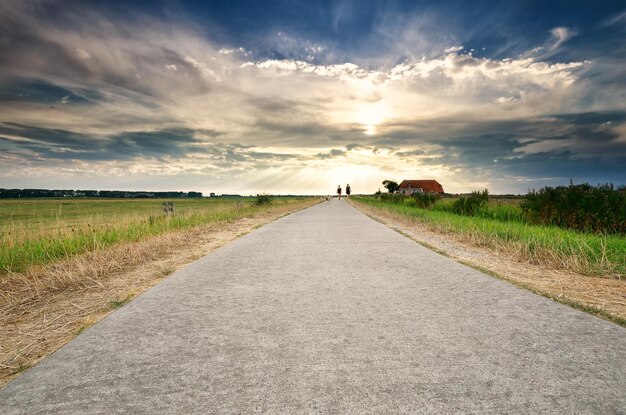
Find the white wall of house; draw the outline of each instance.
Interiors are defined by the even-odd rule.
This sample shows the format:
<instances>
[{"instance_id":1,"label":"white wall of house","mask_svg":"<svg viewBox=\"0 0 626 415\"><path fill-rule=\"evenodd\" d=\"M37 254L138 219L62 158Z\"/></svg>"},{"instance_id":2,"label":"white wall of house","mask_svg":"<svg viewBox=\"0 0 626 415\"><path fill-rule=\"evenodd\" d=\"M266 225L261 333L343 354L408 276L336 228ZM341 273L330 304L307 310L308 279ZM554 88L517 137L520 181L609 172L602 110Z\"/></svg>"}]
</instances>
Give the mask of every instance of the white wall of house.
<instances>
[{"instance_id":1,"label":"white wall of house","mask_svg":"<svg viewBox=\"0 0 626 415\"><path fill-rule=\"evenodd\" d=\"M400 188L398 189L398 193L410 195L415 192L419 193L423 193L424 192L422 188L417 188L407 187L405 188Z\"/></svg>"}]
</instances>

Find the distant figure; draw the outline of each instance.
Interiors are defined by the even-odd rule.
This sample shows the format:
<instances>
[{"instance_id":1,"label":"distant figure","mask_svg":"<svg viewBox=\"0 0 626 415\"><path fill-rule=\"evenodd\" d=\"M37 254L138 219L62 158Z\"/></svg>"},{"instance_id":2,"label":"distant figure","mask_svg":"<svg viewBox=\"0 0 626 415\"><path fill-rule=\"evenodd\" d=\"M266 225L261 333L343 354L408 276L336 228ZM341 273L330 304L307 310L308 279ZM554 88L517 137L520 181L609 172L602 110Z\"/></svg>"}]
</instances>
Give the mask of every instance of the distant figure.
<instances>
[{"instance_id":1,"label":"distant figure","mask_svg":"<svg viewBox=\"0 0 626 415\"><path fill-rule=\"evenodd\" d=\"M351 193L351 189L349 184L347 184L346 187L346 196L348 199Z\"/></svg>"},{"instance_id":2,"label":"distant figure","mask_svg":"<svg viewBox=\"0 0 626 415\"><path fill-rule=\"evenodd\" d=\"M342 189L341 188L339 184L337 190L338 199L341 200Z\"/></svg>"}]
</instances>

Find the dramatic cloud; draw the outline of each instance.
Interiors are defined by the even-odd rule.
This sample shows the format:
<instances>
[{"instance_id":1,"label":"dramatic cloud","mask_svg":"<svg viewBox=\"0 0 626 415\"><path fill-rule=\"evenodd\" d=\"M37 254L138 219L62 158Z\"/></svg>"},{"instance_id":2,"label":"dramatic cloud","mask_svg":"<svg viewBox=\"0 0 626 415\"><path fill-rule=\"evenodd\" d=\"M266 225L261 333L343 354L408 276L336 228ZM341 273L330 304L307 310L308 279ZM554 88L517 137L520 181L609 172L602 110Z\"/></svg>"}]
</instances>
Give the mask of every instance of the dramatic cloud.
<instances>
[{"instance_id":1,"label":"dramatic cloud","mask_svg":"<svg viewBox=\"0 0 626 415\"><path fill-rule=\"evenodd\" d=\"M624 182L626 159L626 97L619 58L559 59L559 53L582 35L565 26L553 26L538 44L517 55L479 54L456 35L445 36L439 28L440 17L433 11L408 16L386 11L371 26L376 39L368 52L361 46L351 61L349 51L322 39L307 38L290 30L270 30L256 47L225 44L210 37L199 22L132 9L115 11L79 2L65 8L56 2L8 1L0 9L0 103L0 186L72 187L141 188L237 192L328 193L337 183L350 182L356 192L373 192L385 178L437 178L450 191L466 191L480 186L504 193L567 180ZM342 1L328 14L328 30L338 32L355 25L360 12ZM619 16L602 19L601 27L613 26ZM397 36L397 45L386 50L381 45Z\"/></svg>"}]
</instances>

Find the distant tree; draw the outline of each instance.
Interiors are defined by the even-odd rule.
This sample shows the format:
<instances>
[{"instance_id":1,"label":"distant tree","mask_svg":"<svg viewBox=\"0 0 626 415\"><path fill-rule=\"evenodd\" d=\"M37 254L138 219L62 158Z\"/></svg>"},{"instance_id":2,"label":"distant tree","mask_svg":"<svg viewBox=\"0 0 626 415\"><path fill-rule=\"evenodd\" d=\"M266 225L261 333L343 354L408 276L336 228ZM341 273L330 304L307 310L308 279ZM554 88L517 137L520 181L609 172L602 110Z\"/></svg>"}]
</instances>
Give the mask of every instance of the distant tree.
<instances>
[{"instance_id":1,"label":"distant tree","mask_svg":"<svg viewBox=\"0 0 626 415\"><path fill-rule=\"evenodd\" d=\"M400 185L396 182L391 180L384 180L382 183L384 187L388 190L389 193L394 193L398 190L399 186Z\"/></svg>"},{"instance_id":2,"label":"distant tree","mask_svg":"<svg viewBox=\"0 0 626 415\"><path fill-rule=\"evenodd\" d=\"M256 199L254 202L254 204L259 205L269 204L271 203L273 198L271 195L267 194L257 194Z\"/></svg>"},{"instance_id":3,"label":"distant tree","mask_svg":"<svg viewBox=\"0 0 626 415\"><path fill-rule=\"evenodd\" d=\"M210 192L210 197L215 197L216 196L215 192Z\"/></svg>"},{"instance_id":4,"label":"distant tree","mask_svg":"<svg viewBox=\"0 0 626 415\"><path fill-rule=\"evenodd\" d=\"M56 198L77 197L123 198L175 198L188 197L199 198L203 196L201 192L180 192L182 191L162 192L130 191L100 190L102 191L92 190L34 189L8 189L0 188L0 198L37 198L52 197Z\"/></svg>"}]
</instances>

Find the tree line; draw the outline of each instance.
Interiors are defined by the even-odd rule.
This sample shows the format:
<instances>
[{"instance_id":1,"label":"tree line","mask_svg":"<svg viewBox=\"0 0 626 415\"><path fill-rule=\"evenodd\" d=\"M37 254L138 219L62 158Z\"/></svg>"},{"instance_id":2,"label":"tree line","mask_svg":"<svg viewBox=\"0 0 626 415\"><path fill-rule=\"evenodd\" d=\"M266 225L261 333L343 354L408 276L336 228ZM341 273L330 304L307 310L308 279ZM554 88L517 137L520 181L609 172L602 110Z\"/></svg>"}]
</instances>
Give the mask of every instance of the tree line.
<instances>
[{"instance_id":1,"label":"tree line","mask_svg":"<svg viewBox=\"0 0 626 415\"><path fill-rule=\"evenodd\" d=\"M0 198L62 198L73 197L78 198L82 197L91 198L199 198L203 196L202 192L194 192L170 191L164 192L142 191L95 190L47 189L8 189L0 188Z\"/></svg>"}]
</instances>

